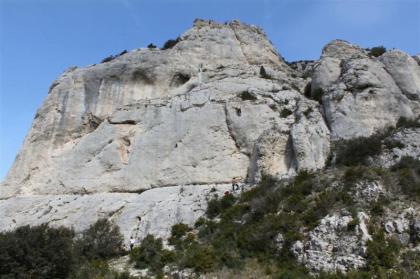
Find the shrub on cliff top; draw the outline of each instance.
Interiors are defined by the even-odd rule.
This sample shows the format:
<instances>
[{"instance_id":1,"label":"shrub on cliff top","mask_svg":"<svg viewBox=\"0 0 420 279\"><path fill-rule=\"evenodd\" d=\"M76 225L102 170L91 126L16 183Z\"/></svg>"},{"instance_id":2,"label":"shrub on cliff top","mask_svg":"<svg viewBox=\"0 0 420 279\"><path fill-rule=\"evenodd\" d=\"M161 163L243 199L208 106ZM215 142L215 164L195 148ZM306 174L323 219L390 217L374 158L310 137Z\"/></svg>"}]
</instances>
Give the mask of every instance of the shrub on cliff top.
<instances>
[{"instance_id":1,"label":"shrub on cliff top","mask_svg":"<svg viewBox=\"0 0 420 279\"><path fill-rule=\"evenodd\" d=\"M180 40L179 36L176 40L170 39L164 43L163 48L162 46L162 50L170 49L174 47Z\"/></svg>"},{"instance_id":2,"label":"shrub on cliff top","mask_svg":"<svg viewBox=\"0 0 420 279\"><path fill-rule=\"evenodd\" d=\"M385 53L386 52L386 48L383 46L376 46L378 47L374 47L370 49L370 54L373 56L378 57Z\"/></svg>"}]
</instances>

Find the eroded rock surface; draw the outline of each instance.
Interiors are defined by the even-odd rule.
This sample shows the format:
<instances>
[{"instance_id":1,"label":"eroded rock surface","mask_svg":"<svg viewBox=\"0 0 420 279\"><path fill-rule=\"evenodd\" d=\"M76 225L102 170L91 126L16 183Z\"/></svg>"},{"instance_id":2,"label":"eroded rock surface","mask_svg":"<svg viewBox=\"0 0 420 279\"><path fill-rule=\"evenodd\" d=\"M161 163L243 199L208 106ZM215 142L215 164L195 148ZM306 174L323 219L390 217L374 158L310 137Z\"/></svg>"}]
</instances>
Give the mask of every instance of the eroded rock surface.
<instances>
[{"instance_id":1,"label":"eroded rock surface","mask_svg":"<svg viewBox=\"0 0 420 279\"><path fill-rule=\"evenodd\" d=\"M366 264L366 241L371 238L366 228L366 224L368 217L364 212L358 212L359 224L349 228L349 223L353 219L348 216L340 216L336 214L323 218L319 226L309 233L303 242L299 241L295 242L292 247L292 252L298 261L306 266L314 273L325 272L334 272L338 271L344 273L352 269L358 269L362 267Z\"/></svg>"},{"instance_id":2,"label":"eroded rock surface","mask_svg":"<svg viewBox=\"0 0 420 279\"><path fill-rule=\"evenodd\" d=\"M419 118L419 103L417 99L418 79L420 79L420 69L413 58L398 50L389 51L379 58L369 56L365 50L343 41L336 40L326 46L320 59L315 64L312 76L312 95L316 89L320 89L325 93L322 97L323 107L333 140L342 138L347 139L362 136L367 136L391 126L395 126L400 117L405 117L410 119Z\"/></svg>"},{"instance_id":3,"label":"eroded rock surface","mask_svg":"<svg viewBox=\"0 0 420 279\"><path fill-rule=\"evenodd\" d=\"M203 215L207 207L207 200L215 194L222 195L226 190L230 190L231 185L215 185L178 186L153 189L140 194L128 193L102 193L86 195L38 195L14 197L0 202L0 227L4 230L12 230L17 227L27 225L35 226L46 223L54 227L65 226L74 228L77 232L81 232L102 217L110 220L119 226L127 243L131 236L138 240L143 238L148 234L152 234L158 237L166 238L170 236L171 225L181 222L193 227L196 220Z\"/></svg>"}]
</instances>

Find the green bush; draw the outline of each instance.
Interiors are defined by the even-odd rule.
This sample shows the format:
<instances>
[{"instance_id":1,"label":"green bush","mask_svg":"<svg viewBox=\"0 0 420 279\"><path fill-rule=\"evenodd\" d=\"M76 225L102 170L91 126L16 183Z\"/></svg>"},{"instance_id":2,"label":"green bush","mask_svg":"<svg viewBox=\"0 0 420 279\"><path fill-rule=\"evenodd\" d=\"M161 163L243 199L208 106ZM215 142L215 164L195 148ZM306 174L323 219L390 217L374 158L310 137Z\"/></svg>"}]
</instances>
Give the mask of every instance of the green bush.
<instances>
[{"instance_id":1,"label":"green bush","mask_svg":"<svg viewBox=\"0 0 420 279\"><path fill-rule=\"evenodd\" d=\"M173 48L180 40L179 36L176 40L170 39L164 43L163 47L161 48L164 50Z\"/></svg>"},{"instance_id":2,"label":"green bush","mask_svg":"<svg viewBox=\"0 0 420 279\"><path fill-rule=\"evenodd\" d=\"M171 245L176 245L178 240L182 237L186 235L188 231L193 230L187 224L183 223L180 223L173 225L171 231L171 236L168 240Z\"/></svg>"},{"instance_id":3,"label":"green bush","mask_svg":"<svg viewBox=\"0 0 420 279\"><path fill-rule=\"evenodd\" d=\"M405 148L405 144L401 143L403 142L397 141L390 141L385 143L385 147L388 149L392 149L397 148L401 149Z\"/></svg>"},{"instance_id":4,"label":"green bush","mask_svg":"<svg viewBox=\"0 0 420 279\"><path fill-rule=\"evenodd\" d=\"M264 66L261 66L260 69L260 75L262 78L269 79L272 77L267 74L265 69Z\"/></svg>"},{"instance_id":5,"label":"green bush","mask_svg":"<svg viewBox=\"0 0 420 279\"><path fill-rule=\"evenodd\" d=\"M420 128L420 122L416 120L412 119L408 119L404 117L400 117L396 125L397 128L403 127L406 128Z\"/></svg>"},{"instance_id":6,"label":"green bush","mask_svg":"<svg viewBox=\"0 0 420 279\"><path fill-rule=\"evenodd\" d=\"M236 199L234 195L230 193L226 195L224 195L221 199L221 203L220 201L221 207L224 210L230 207L234 204Z\"/></svg>"},{"instance_id":7,"label":"green bush","mask_svg":"<svg viewBox=\"0 0 420 279\"><path fill-rule=\"evenodd\" d=\"M101 63L104 63L109 62L115 59L116 58L112 55L111 55L107 57L102 60Z\"/></svg>"},{"instance_id":8,"label":"green bush","mask_svg":"<svg viewBox=\"0 0 420 279\"><path fill-rule=\"evenodd\" d=\"M186 235L189 230L191 230L191 228L186 224L181 222L181 223L176 224L172 226L171 232L171 236L176 238L180 238L185 235Z\"/></svg>"},{"instance_id":9,"label":"green bush","mask_svg":"<svg viewBox=\"0 0 420 279\"><path fill-rule=\"evenodd\" d=\"M45 224L33 227L26 226L17 228L15 231L0 233L0 278L67 278L70 272L72 264L75 262L75 256L72 250L73 238L75 234L74 231L64 227L54 228L50 228Z\"/></svg>"},{"instance_id":10,"label":"green bush","mask_svg":"<svg viewBox=\"0 0 420 279\"><path fill-rule=\"evenodd\" d=\"M400 161L389 168L390 170L397 173L398 185L403 193L407 195L411 198L415 199L420 196L420 161L412 157L405 156L400 159Z\"/></svg>"},{"instance_id":11,"label":"green bush","mask_svg":"<svg viewBox=\"0 0 420 279\"><path fill-rule=\"evenodd\" d=\"M370 137L360 137L344 141L339 145L336 160L336 164L342 164L346 166L352 166L367 165L368 163L367 159L372 156L378 155L381 153L382 149L381 137L377 134Z\"/></svg>"},{"instance_id":12,"label":"green bush","mask_svg":"<svg viewBox=\"0 0 420 279\"><path fill-rule=\"evenodd\" d=\"M240 96L243 101L249 100L252 101L254 101L258 99L248 91L244 91L240 94L242 95Z\"/></svg>"},{"instance_id":13,"label":"green bush","mask_svg":"<svg viewBox=\"0 0 420 279\"><path fill-rule=\"evenodd\" d=\"M208 202L208 206L206 212L207 216L211 219L215 218L217 216L221 213L222 209L220 200L214 199L213 199Z\"/></svg>"},{"instance_id":14,"label":"green bush","mask_svg":"<svg viewBox=\"0 0 420 279\"><path fill-rule=\"evenodd\" d=\"M356 226L360 224L360 222L359 218L356 218L354 219L349 222L348 222L347 227L349 230L353 230L357 227Z\"/></svg>"},{"instance_id":15,"label":"green bush","mask_svg":"<svg viewBox=\"0 0 420 279\"><path fill-rule=\"evenodd\" d=\"M134 262L136 267L141 269L148 268L153 271L157 271L162 269L167 263L172 262L175 258L174 252L163 249L162 238L156 238L152 235L148 234L143 240L140 246L133 249L130 255L130 259Z\"/></svg>"},{"instance_id":16,"label":"green bush","mask_svg":"<svg viewBox=\"0 0 420 279\"><path fill-rule=\"evenodd\" d=\"M283 109L280 113L280 117L285 118L286 118L294 113L288 109L284 108L286 109Z\"/></svg>"},{"instance_id":17,"label":"green bush","mask_svg":"<svg viewBox=\"0 0 420 279\"><path fill-rule=\"evenodd\" d=\"M201 218L198 218L194 225L194 228L197 228L205 224L206 223L206 219L203 217L199 217Z\"/></svg>"},{"instance_id":18,"label":"green bush","mask_svg":"<svg viewBox=\"0 0 420 279\"><path fill-rule=\"evenodd\" d=\"M346 183L350 183L350 184L366 178L366 169L362 167L350 167L345 170L343 177L343 181Z\"/></svg>"},{"instance_id":19,"label":"green bush","mask_svg":"<svg viewBox=\"0 0 420 279\"><path fill-rule=\"evenodd\" d=\"M106 219L99 219L96 223L92 225L86 230L82 233L82 237L76 241L76 249L79 254L85 256L88 260L97 259L106 259L115 256L120 255L122 252L123 237L118 226L114 225Z\"/></svg>"},{"instance_id":20,"label":"green bush","mask_svg":"<svg viewBox=\"0 0 420 279\"><path fill-rule=\"evenodd\" d=\"M372 235L372 240L367 242L368 269L374 271L379 267L387 269L394 267L398 261L398 256L402 246L398 241L392 238L387 238L384 232L382 230Z\"/></svg>"},{"instance_id":21,"label":"green bush","mask_svg":"<svg viewBox=\"0 0 420 279\"><path fill-rule=\"evenodd\" d=\"M157 48L155 47L157 46L152 43L150 43L147 47L147 48L152 49Z\"/></svg>"},{"instance_id":22,"label":"green bush","mask_svg":"<svg viewBox=\"0 0 420 279\"><path fill-rule=\"evenodd\" d=\"M322 104L322 98L324 94L324 90L321 88L318 88L314 89L314 90L312 94L314 100L318 101L318 103Z\"/></svg>"},{"instance_id":23,"label":"green bush","mask_svg":"<svg viewBox=\"0 0 420 279\"><path fill-rule=\"evenodd\" d=\"M376 57L378 57L385 53L386 52L386 48L383 46L376 46L378 47L374 47L370 49L370 54Z\"/></svg>"},{"instance_id":24,"label":"green bush","mask_svg":"<svg viewBox=\"0 0 420 279\"><path fill-rule=\"evenodd\" d=\"M216 267L221 267L221 264L219 260L218 256L213 248L209 247L204 247L204 248L194 251L191 256L187 259L186 267L191 268L193 268L195 272L206 273L212 271L216 269Z\"/></svg>"},{"instance_id":25,"label":"green bush","mask_svg":"<svg viewBox=\"0 0 420 279\"><path fill-rule=\"evenodd\" d=\"M379 216L383 215L385 211L383 203L380 201L376 201L378 202L375 202L371 208L371 210L370 211L373 216Z\"/></svg>"},{"instance_id":26,"label":"green bush","mask_svg":"<svg viewBox=\"0 0 420 279\"><path fill-rule=\"evenodd\" d=\"M420 252L418 251L408 251L401 255L402 262L399 266L399 278L410 279L417 279L418 277L418 273L420 269Z\"/></svg>"},{"instance_id":27,"label":"green bush","mask_svg":"<svg viewBox=\"0 0 420 279\"><path fill-rule=\"evenodd\" d=\"M405 169L413 169L420 173L420 160L417 159L411 156L405 156L401 157L400 161L390 167L390 170L394 172Z\"/></svg>"}]
</instances>

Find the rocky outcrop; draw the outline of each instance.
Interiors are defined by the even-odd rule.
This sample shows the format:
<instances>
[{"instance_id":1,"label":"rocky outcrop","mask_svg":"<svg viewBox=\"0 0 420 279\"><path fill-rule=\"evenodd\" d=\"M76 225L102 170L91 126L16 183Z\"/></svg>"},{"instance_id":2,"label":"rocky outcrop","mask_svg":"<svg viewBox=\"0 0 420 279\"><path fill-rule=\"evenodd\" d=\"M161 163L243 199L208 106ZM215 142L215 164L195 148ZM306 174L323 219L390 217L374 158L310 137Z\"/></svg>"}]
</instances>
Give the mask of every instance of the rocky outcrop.
<instances>
[{"instance_id":1,"label":"rocky outcrop","mask_svg":"<svg viewBox=\"0 0 420 279\"><path fill-rule=\"evenodd\" d=\"M394 49L387 52L383 55L380 58L389 73L401 91L405 96L411 100L420 100L420 68L416 60L400 50Z\"/></svg>"},{"instance_id":2,"label":"rocky outcrop","mask_svg":"<svg viewBox=\"0 0 420 279\"><path fill-rule=\"evenodd\" d=\"M416 94L417 81L420 77L419 68L413 59L400 51L393 50L385 54L379 59L367 55L364 50L342 41L333 41L324 48L323 54L315 66L312 78L312 93L319 89L326 93L322 96L323 109L331 132L332 139L345 139L369 135L395 125L400 117L405 117L410 119L417 118L419 114L419 102L412 97ZM395 63L395 60L403 59L407 62ZM407 77L401 78L406 73Z\"/></svg>"},{"instance_id":3,"label":"rocky outcrop","mask_svg":"<svg viewBox=\"0 0 420 279\"><path fill-rule=\"evenodd\" d=\"M292 252L298 261L306 266L314 273L325 272L338 272L345 273L350 270L354 269L358 269L365 266L366 262L366 243L371 237L368 233L365 223L369 220L367 215L359 211L358 216L359 224L353 226L349 226L349 222L353 219L348 216L340 216L336 214L332 216L328 216L322 219L320 225L313 230L309 232L304 242L300 241L295 242L292 247Z\"/></svg>"},{"instance_id":4,"label":"rocky outcrop","mask_svg":"<svg viewBox=\"0 0 420 279\"><path fill-rule=\"evenodd\" d=\"M222 195L225 191L230 189L230 185L210 185L178 186L153 189L139 194L135 193L102 193L87 195L39 195L14 197L0 202L0 227L4 230L12 230L17 227L27 225L35 226L45 223L53 227L64 226L73 228L78 232L85 230L99 219L104 218L108 219L119 226L126 241L131 237L142 239L149 233L165 239L170 236L171 225L182 222L194 227L195 220L204 214L207 206L207 200L215 194Z\"/></svg>"},{"instance_id":5,"label":"rocky outcrop","mask_svg":"<svg viewBox=\"0 0 420 279\"><path fill-rule=\"evenodd\" d=\"M394 133L388 137L383 141L383 151L381 155L375 158L375 162L378 166L387 168L400 161L401 157L407 156L419 159L420 161L420 144L419 140L420 136L420 128L400 128Z\"/></svg>"}]
</instances>

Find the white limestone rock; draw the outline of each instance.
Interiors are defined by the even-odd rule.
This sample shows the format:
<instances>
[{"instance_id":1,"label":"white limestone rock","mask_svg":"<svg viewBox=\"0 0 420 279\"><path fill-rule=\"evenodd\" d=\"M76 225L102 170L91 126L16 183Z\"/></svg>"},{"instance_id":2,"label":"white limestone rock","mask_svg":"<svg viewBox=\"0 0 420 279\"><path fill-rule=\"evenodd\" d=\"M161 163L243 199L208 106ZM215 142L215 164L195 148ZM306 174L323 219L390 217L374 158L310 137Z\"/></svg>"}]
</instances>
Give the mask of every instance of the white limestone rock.
<instances>
[{"instance_id":1,"label":"white limestone rock","mask_svg":"<svg viewBox=\"0 0 420 279\"><path fill-rule=\"evenodd\" d=\"M412 100L420 100L420 67L416 60L408 55L402 51L397 49L392 49L381 56L380 59L384 64L387 70L390 74L397 85L400 89L402 93Z\"/></svg>"},{"instance_id":2,"label":"white limestone rock","mask_svg":"<svg viewBox=\"0 0 420 279\"><path fill-rule=\"evenodd\" d=\"M418 206L411 206L407 207L407 204L402 204L396 207L393 211L391 211L387 214L387 218L384 222L384 229L387 234L391 237L393 237L397 240L403 245L408 247L413 245L418 239L418 232L417 228L418 224L417 220L419 220L420 212Z\"/></svg>"},{"instance_id":3,"label":"white limestone rock","mask_svg":"<svg viewBox=\"0 0 420 279\"><path fill-rule=\"evenodd\" d=\"M352 218L348 216L340 216L336 214L322 218L320 225L308 233L303 243L298 241L293 244L291 250L298 262L304 265L314 273L325 272L334 272L338 271L345 273L350 270L362 268L366 263L365 255L366 245L365 243L370 237L367 232L365 222L368 221L367 216L361 212L358 216L360 223L353 230L349 230L348 225Z\"/></svg>"},{"instance_id":4,"label":"white limestone rock","mask_svg":"<svg viewBox=\"0 0 420 279\"><path fill-rule=\"evenodd\" d=\"M45 223L53 227L64 226L73 228L79 233L101 218L107 218L120 227L126 244L131 236L136 239L137 243L148 234L152 234L158 237L166 238L170 236L171 226L182 221L192 227L196 220L205 213L207 206L207 200L215 194L221 196L226 190L230 190L230 184L220 185L210 185L198 185L167 187L149 190L139 194L131 193L104 193L85 195L36 195L16 197L5 200L0 200L0 229L5 230L12 230L17 227L27 225L35 226Z\"/></svg>"},{"instance_id":5,"label":"white limestone rock","mask_svg":"<svg viewBox=\"0 0 420 279\"><path fill-rule=\"evenodd\" d=\"M297 169L304 169L313 171L321 168L324 166L330 151L330 132L324 122L319 120L323 118L318 109L317 103L312 101L313 102L300 103L296 112L297 120L293 126L291 132L292 145L296 160Z\"/></svg>"},{"instance_id":6,"label":"white limestone rock","mask_svg":"<svg viewBox=\"0 0 420 279\"><path fill-rule=\"evenodd\" d=\"M364 55L364 51L359 46L350 44L344 41L340 40L334 40L323 48L321 58L315 62L312 77L312 86L311 88L312 94L315 89L320 88L325 91L332 85L337 81L340 76L341 68L342 67L341 63L343 59L348 59L354 56L360 55Z\"/></svg>"},{"instance_id":7,"label":"white limestone rock","mask_svg":"<svg viewBox=\"0 0 420 279\"><path fill-rule=\"evenodd\" d=\"M351 59L343 60L342 65L342 73L339 79L325 94L322 99L326 118L332 133L331 132L332 139L337 139L342 138L346 139L363 136L367 136L391 126L395 126L400 117L405 117L411 119L417 116L416 112L413 108L412 102L401 91L380 61L371 59L366 57L356 57Z\"/></svg>"},{"instance_id":8,"label":"white limestone rock","mask_svg":"<svg viewBox=\"0 0 420 279\"><path fill-rule=\"evenodd\" d=\"M383 144L384 147L381 155L375 158L375 163L381 167L388 168L394 164L400 161L401 157L408 156L420 160L420 128L399 128L397 132L393 134L388 138L384 139Z\"/></svg>"}]
</instances>

